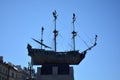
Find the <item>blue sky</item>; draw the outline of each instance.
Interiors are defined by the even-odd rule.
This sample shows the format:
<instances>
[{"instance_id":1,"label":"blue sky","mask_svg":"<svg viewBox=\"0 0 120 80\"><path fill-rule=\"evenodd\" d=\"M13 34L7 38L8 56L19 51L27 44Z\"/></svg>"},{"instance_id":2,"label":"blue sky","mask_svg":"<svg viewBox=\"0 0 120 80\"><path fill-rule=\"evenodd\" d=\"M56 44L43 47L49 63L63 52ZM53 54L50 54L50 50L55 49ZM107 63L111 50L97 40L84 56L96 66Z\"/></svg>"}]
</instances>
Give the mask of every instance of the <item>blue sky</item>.
<instances>
[{"instance_id":1,"label":"blue sky","mask_svg":"<svg viewBox=\"0 0 120 80\"><path fill-rule=\"evenodd\" d=\"M14 64L19 64L23 66L27 66L28 61L30 61L30 57L28 57L27 52L28 54L26 47L27 47L27 43L29 43L34 47L35 47L39 48L40 46L30 39L33 38L40 39L40 30L43 25L45 29L44 34L44 43L49 45L49 46L53 47L53 33L52 33L54 26L52 13L55 9L56 10L58 14L57 24L57 28L59 31L59 35L57 39L57 51L70 50L72 49L71 45L72 45L71 35L72 27L72 13L75 13L77 18L75 24L76 30L80 36L80 37L76 37L76 49L82 51L86 49L87 47L84 43L80 38L81 37L82 39L86 41L89 46L92 45L92 41L94 40L94 35L97 34L98 36L98 42L97 46L92 49L92 50L88 52L85 59L78 65L74 65L74 72L75 80L120 80L120 57L120 50L119 52L120 38L119 36L120 32L120 1L118 0L50 0L52 1L46 0L0 0L0 51L0 55L4 57L4 61L8 62L8 61L13 63Z\"/></svg>"}]
</instances>

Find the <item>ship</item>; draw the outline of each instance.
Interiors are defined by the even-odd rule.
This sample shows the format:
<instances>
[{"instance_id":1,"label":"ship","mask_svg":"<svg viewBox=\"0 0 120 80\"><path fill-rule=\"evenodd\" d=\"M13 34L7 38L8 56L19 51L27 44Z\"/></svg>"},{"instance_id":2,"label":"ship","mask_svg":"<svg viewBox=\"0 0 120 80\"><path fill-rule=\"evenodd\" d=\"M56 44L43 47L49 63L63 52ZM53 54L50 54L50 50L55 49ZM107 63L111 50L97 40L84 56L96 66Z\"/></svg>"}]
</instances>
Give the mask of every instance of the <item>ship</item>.
<instances>
[{"instance_id":1,"label":"ship","mask_svg":"<svg viewBox=\"0 0 120 80\"><path fill-rule=\"evenodd\" d=\"M75 37L77 36L77 32L75 30L74 22L76 21L76 17L74 12L73 15L72 19L73 29L72 33L73 45L73 50L67 51L57 51L56 48L56 40L58 33L57 29L56 28L56 24L57 16L58 16L56 11L53 12L54 22L54 27L55 27L53 31L54 35L54 50L51 49L52 48L43 43L43 33L44 29L42 26L41 31L41 39L40 41L33 38L32 39L36 42L41 45L41 48L31 48L33 47L29 44L27 45L28 53L28 54L31 58L31 63L34 65L38 65L53 64L51 65L58 64L64 64L73 65L77 65L85 58L87 51L92 49L95 45L96 47L97 42L96 44L97 40L97 35L95 35L95 40L93 44L85 50L81 52L80 51L75 49ZM47 50L42 48L44 46L45 48L50 48L50 50L48 49Z\"/></svg>"}]
</instances>

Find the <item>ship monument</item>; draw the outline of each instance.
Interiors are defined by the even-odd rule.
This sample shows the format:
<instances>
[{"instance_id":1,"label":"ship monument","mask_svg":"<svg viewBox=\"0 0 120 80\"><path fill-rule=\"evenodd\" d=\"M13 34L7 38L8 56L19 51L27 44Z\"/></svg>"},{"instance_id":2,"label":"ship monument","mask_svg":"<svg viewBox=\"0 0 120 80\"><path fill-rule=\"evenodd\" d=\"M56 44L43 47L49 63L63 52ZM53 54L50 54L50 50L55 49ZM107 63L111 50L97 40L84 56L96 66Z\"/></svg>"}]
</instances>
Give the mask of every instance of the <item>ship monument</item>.
<instances>
[{"instance_id":1,"label":"ship monument","mask_svg":"<svg viewBox=\"0 0 120 80\"><path fill-rule=\"evenodd\" d=\"M33 40L39 44L40 44L41 48L31 48L33 47L29 44L27 45L28 53L28 54L31 58L31 63L33 66L36 65L41 65L41 67L37 67L37 80L74 80L74 71L72 66L69 65L79 65L82 60L84 59L86 54L88 50L91 50L95 45L96 47L97 35L95 35L95 40L93 44L94 45L92 45L82 52L79 52L81 51L75 49L75 37L77 36L77 32L75 30L74 22L76 21L76 17L74 12L73 14L72 21L73 27L73 31L71 31L72 33L73 46L73 50L67 51L57 51L56 43L56 39L58 35L58 30L56 28L56 22L58 15L57 17L57 12L55 11L53 12L54 22L54 28L53 32L54 36L54 50L52 50L52 48L43 43L43 35L44 29L42 26L41 31L41 39L40 41L33 38ZM45 47L46 49L42 48ZM47 49L48 48L50 49Z\"/></svg>"}]
</instances>

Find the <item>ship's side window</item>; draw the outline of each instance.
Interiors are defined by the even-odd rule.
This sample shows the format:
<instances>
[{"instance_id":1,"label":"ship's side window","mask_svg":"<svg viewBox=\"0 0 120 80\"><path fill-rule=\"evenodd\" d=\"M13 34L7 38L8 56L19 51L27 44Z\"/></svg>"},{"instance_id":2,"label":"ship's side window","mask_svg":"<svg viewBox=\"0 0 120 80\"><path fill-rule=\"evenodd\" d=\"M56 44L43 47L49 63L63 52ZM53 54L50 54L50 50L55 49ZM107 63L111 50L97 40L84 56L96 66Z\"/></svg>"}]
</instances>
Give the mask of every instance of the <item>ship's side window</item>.
<instances>
[{"instance_id":1,"label":"ship's side window","mask_svg":"<svg viewBox=\"0 0 120 80\"><path fill-rule=\"evenodd\" d=\"M59 65L58 68L58 74L62 75L67 74L69 74L69 65Z\"/></svg>"},{"instance_id":2,"label":"ship's side window","mask_svg":"<svg viewBox=\"0 0 120 80\"><path fill-rule=\"evenodd\" d=\"M52 66L48 65L43 65L41 68L41 75L48 75L52 74Z\"/></svg>"}]
</instances>

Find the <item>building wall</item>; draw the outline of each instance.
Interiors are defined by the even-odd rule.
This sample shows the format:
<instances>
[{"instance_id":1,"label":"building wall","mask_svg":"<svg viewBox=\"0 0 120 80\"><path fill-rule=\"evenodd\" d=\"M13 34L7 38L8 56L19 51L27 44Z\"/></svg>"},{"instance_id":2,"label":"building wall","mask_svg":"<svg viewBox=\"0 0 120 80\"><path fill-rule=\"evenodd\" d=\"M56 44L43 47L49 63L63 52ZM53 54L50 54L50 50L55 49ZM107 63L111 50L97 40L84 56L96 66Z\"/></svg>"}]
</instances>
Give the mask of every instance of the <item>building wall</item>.
<instances>
[{"instance_id":1,"label":"building wall","mask_svg":"<svg viewBox=\"0 0 120 80\"><path fill-rule=\"evenodd\" d=\"M16 66L10 63L3 62L3 58L4 57L0 56L0 80L26 80L26 78L30 76L29 69L25 68L22 69L20 65L18 66Z\"/></svg>"},{"instance_id":2,"label":"building wall","mask_svg":"<svg viewBox=\"0 0 120 80\"><path fill-rule=\"evenodd\" d=\"M52 67L52 74L42 74L41 71L41 67L38 67L37 70L37 80L74 80L73 69L73 67L69 67L69 74L59 74L58 71L58 67Z\"/></svg>"},{"instance_id":3,"label":"building wall","mask_svg":"<svg viewBox=\"0 0 120 80\"><path fill-rule=\"evenodd\" d=\"M10 66L9 69L9 80L17 80L17 71L18 70L14 69L14 67Z\"/></svg>"},{"instance_id":4,"label":"building wall","mask_svg":"<svg viewBox=\"0 0 120 80\"><path fill-rule=\"evenodd\" d=\"M24 67L23 70L20 65L18 65L16 66L17 70L17 80L27 80L25 79L29 78L30 74L29 76L29 72L28 68Z\"/></svg>"},{"instance_id":5,"label":"building wall","mask_svg":"<svg viewBox=\"0 0 120 80\"><path fill-rule=\"evenodd\" d=\"M7 80L8 76L8 68L5 63L0 62L0 80Z\"/></svg>"}]
</instances>

